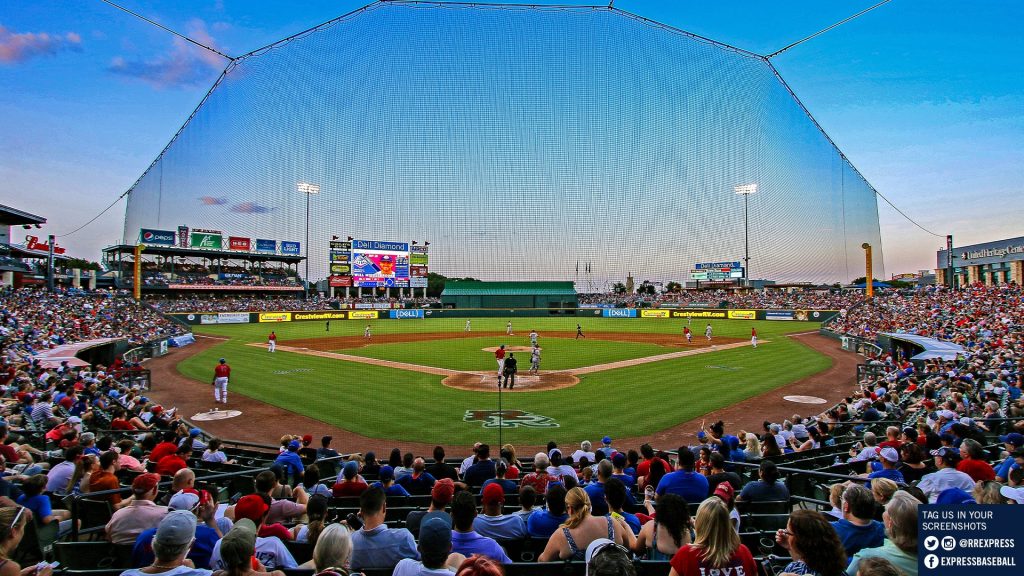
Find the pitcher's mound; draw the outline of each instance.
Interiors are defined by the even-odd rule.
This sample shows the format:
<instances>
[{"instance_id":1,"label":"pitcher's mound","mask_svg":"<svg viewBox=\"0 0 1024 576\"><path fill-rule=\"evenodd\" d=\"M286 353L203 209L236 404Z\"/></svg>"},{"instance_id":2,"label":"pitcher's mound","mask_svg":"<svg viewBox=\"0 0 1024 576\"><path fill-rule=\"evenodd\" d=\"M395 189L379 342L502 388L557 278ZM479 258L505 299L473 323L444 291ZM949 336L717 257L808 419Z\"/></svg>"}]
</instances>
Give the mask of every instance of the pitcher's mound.
<instances>
[{"instance_id":1,"label":"pitcher's mound","mask_svg":"<svg viewBox=\"0 0 1024 576\"><path fill-rule=\"evenodd\" d=\"M208 421L229 419L240 416L243 412L236 410L223 410L215 409L205 412L196 414L192 416L192 420L197 421Z\"/></svg>"},{"instance_id":2,"label":"pitcher's mound","mask_svg":"<svg viewBox=\"0 0 1024 576\"><path fill-rule=\"evenodd\" d=\"M514 388L510 389L506 388L501 391L505 392L531 392L552 390L570 387L578 384L579 380L576 376L568 372L542 372L537 375L531 375L524 373L517 374ZM442 382L446 386L463 390L486 392L498 392L498 380L496 371L490 372L465 372L446 377Z\"/></svg>"},{"instance_id":3,"label":"pitcher's mound","mask_svg":"<svg viewBox=\"0 0 1024 576\"><path fill-rule=\"evenodd\" d=\"M505 348L506 352L531 352L533 347L529 346L506 346ZM499 347L495 346L496 347L487 347L480 349L483 351L490 352L492 353L497 351ZM543 347L538 349L543 350Z\"/></svg>"}]
</instances>

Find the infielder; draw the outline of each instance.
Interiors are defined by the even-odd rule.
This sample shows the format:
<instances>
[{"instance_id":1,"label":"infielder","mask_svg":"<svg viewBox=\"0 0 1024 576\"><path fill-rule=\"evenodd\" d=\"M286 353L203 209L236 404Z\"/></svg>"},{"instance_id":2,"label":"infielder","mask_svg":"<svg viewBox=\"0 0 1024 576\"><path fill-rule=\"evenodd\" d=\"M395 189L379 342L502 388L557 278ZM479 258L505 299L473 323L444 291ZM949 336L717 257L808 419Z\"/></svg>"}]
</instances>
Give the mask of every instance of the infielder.
<instances>
[{"instance_id":1,"label":"infielder","mask_svg":"<svg viewBox=\"0 0 1024 576\"><path fill-rule=\"evenodd\" d=\"M276 352L276 341L277 339L276 334L273 330L268 337L268 352Z\"/></svg>"},{"instance_id":2,"label":"infielder","mask_svg":"<svg viewBox=\"0 0 1024 576\"><path fill-rule=\"evenodd\" d=\"M505 346L503 343L495 352L495 358L497 362L498 366L498 371L499 387L500 385L504 370L505 352Z\"/></svg>"},{"instance_id":3,"label":"infielder","mask_svg":"<svg viewBox=\"0 0 1024 576\"><path fill-rule=\"evenodd\" d=\"M531 354L531 363L530 374L536 375L539 374L539 367L541 356L540 348L534 344Z\"/></svg>"},{"instance_id":4,"label":"infielder","mask_svg":"<svg viewBox=\"0 0 1024 576\"><path fill-rule=\"evenodd\" d=\"M751 343L753 348L757 349L757 335L756 328L752 328L751 339Z\"/></svg>"},{"instance_id":5,"label":"infielder","mask_svg":"<svg viewBox=\"0 0 1024 576\"><path fill-rule=\"evenodd\" d=\"M507 329L507 335L513 335L512 328L512 324L510 320L509 320L506 327Z\"/></svg>"},{"instance_id":6,"label":"infielder","mask_svg":"<svg viewBox=\"0 0 1024 576\"><path fill-rule=\"evenodd\" d=\"M371 339L372 336L371 331L371 327L368 323L364 330L364 338L367 339Z\"/></svg>"},{"instance_id":7,"label":"infielder","mask_svg":"<svg viewBox=\"0 0 1024 576\"><path fill-rule=\"evenodd\" d=\"M467 332L471 332L471 320L467 318L464 331Z\"/></svg>"},{"instance_id":8,"label":"infielder","mask_svg":"<svg viewBox=\"0 0 1024 576\"><path fill-rule=\"evenodd\" d=\"M227 404L227 392L230 373L230 366L226 363L226 359L221 358L214 371L214 378L212 383L214 388L215 403L220 403Z\"/></svg>"},{"instance_id":9,"label":"infielder","mask_svg":"<svg viewBox=\"0 0 1024 576\"><path fill-rule=\"evenodd\" d=\"M684 327L683 332L688 344L692 343L692 333L689 327L688 326Z\"/></svg>"},{"instance_id":10,"label":"infielder","mask_svg":"<svg viewBox=\"0 0 1024 576\"><path fill-rule=\"evenodd\" d=\"M710 323L708 323L705 330L705 335L708 341L711 341L713 332L712 327Z\"/></svg>"},{"instance_id":11,"label":"infielder","mask_svg":"<svg viewBox=\"0 0 1024 576\"><path fill-rule=\"evenodd\" d=\"M586 338L582 331L581 325L578 322L577 327L577 331L575 339L577 340L582 337L585 339Z\"/></svg>"},{"instance_id":12,"label":"infielder","mask_svg":"<svg viewBox=\"0 0 1024 576\"><path fill-rule=\"evenodd\" d=\"M535 349L538 345L538 334L535 330L531 330L531 332L529 336L531 344Z\"/></svg>"}]
</instances>

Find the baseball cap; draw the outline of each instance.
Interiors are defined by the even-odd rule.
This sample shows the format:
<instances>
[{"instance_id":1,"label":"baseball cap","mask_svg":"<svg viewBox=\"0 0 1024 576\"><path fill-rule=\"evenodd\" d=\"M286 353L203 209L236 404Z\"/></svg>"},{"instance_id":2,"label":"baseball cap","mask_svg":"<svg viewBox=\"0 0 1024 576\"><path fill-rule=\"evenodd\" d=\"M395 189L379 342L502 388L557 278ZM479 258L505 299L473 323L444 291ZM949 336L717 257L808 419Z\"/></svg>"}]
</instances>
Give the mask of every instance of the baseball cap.
<instances>
[{"instance_id":1,"label":"baseball cap","mask_svg":"<svg viewBox=\"0 0 1024 576\"><path fill-rule=\"evenodd\" d=\"M482 494L482 502L484 505L502 502L504 499L504 491L500 485L496 483L491 483L484 488Z\"/></svg>"},{"instance_id":2,"label":"baseball cap","mask_svg":"<svg viewBox=\"0 0 1024 576\"><path fill-rule=\"evenodd\" d=\"M620 452L614 454L612 458L612 462L615 467L624 467L627 462L627 456Z\"/></svg>"},{"instance_id":3,"label":"baseball cap","mask_svg":"<svg viewBox=\"0 0 1024 576\"><path fill-rule=\"evenodd\" d=\"M201 430L198 428L191 428L189 432L189 436L192 437L198 436L201 434Z\"/></svg>"},{"instance_id":4,"label":"baseball cap","mask_svg":"<svg viewBox=\"0 0 1024 576\"><path fill-rule=\"evenodd\" d=\"M445 478L435 482L431 492L431 498L438 503L447 505L452 501L454 493L454 482L449 478Z\"/></svg>"},{"instance_id":5,"label":"baseball cap","mask_svg":"<svg viewBox=\"0 0 1024 576\"><path fill-rule=\"evenodd\" d=\"M172 496L168 503L168 510L185 510L190 511L200 504L200 498L198 494L181 491Z\"/></svg>"},{"instance_id":6,"label":"baseball cap","mask_svg":"<svg viewBox=\"0 0 1024 576\"><path fill-rule=\"evenodd\" d=\"M342 471L343 475L346 479L350 479L354 478L358 473L358 463L355 461L347 461L343 466Z\"/></svg>"},{"instance_id":7,"label":"baseball cap","mask_svg":"<svg viewBox=\"0 0 1024 576\"><path fill-rule=\"evenodd\" d=\"M713 494L715 496L719 496L726 504L731 503L735 495L735 491L731 484L727 481L725 481L718 484Z\"/></svg>"},{"instance_id":8,"label":"baseball cap","mask_svg":"<svg viewBox=\"0 0 1024 576\"><path fill-rule=\"evenodd\" d=\"M297 440L291 440L288 444L288 449L294 451L294 450L298 450L301 446L300 442Z\"/></svg>"},{"instance_id":9,"label":"baseball cap","mask_svg":"<svg viewBox=\"0 0 1024 576\"><path fill-rule=\"evenodd\" d=\"M954 459L959 455L957 450L949 447L941 447L937 449L929 451L929 454L933 456L940 457L947 461L950 461Z\"/></svg>"},{"instance_id":10,"label":"baseball cap","mask_svg":"<svg viewBox=\"0 0 1024 576\"><path fill-rule=\"evenodd\" d=\"M968 417L964 417L960 418L959 423L962 425L967 426L969 427L974 426L975 422L972 418Z\"/></svg>"},{"instance_id":11,"label":"baseball cap","mask_svg":"<svg viewBox=\"0 0 1024 576\"><path fill-rule=\"evenodd\" d=\"M557 454L561 458L562 454L560 450L556 448L552 448L548 453L548 458L552 458Z\"/></svg>"},{"instance_id":12,"label":"baseball cap","mask_svg":"<svg viewBox=\"0 0 1024 576\"><path fill-rule=\"evenodd\" d=\"M219 363L226 363L226 359L224 358L220 358L219 361Z\"/></svg>"},{"instance_id":13,"label":"baseball cap","mask_svg":"<svg viewBox=\"0 0 1024 576\"><path fill-rule=\"evenodd\" d=\"M628 550L607 538L600 538L591 542L588 546L585 553L586 570L585 574L589 576L589 570L592 559L604 550L609 547L617 548L618 549L629 558Z\"/></svg>"},{"instance_id":14,"label":"baseball cap","mask_svg":"<svg viewBox=\"0 0 1024 576\"><path fill-rule=\"evenodd\" d=\"M452 532L451 527L442 519L437 517L433 517L422 523L420 528L418 541L421 547L426 550L435 550L448 551L451 544Z\"/></svg>"},{"instance_id":15,"label":"baseball cap","mask_svg":"<svg viewBox=\"0 0 1024 576\"><path fill-rule=\"evenodd\" d=\"M899 460L899 455L896 449L891 447L886 447L879 450L879 455L881 458L893 463L898 462Z\"/></svg>"},{"instance_id":16,"label":"baseball cap","mask_svg":"<svg viewBox=\"0 0 1024 576\"><path fill-rule=\"evenodd\" d=\"M947 409L939 411L939 416L948 420L953 420L957 417L956 413Z\"/></svg>"},{"instance_id":17,"label":"baseball cap","mask_svg":"<svg viewBox=\"0 0 1024 576\"><path fill-rule=\"evenodd\" d=\"M1024 487L1019 487L1003 486L1000 490L1000 494L1005 497L1014 500L1018 504L1024 504Z\"/></svg>"},{"instance_id":18,"label":"baseball cap","mask_svg":"<svg viewBox=\"0 0 1024 576\"><path fill-rule=\"evenodd\" d=\"M160 477L158 474L152 473L146 473L138 476L133 480L132 485L133 492L139 494L143 494L157 487L159 483Z\"/></svg>"},{"instance_id":19,"label":"baseball cap","mask_svg":"<svg viewBox=\"0 0 1024 576\"><path fill-rule=\"evenodd\" d=\"M188 543L194 538L197 523L196 518L191 512L181 510L177 510L168 513L159 523L155 535L154 540L171 546L180 546Z\"/></svg>"},{"instance_id":20,"label":"baseball cap","mask_svg":"<svg viewBox=\"0 0 1024 576\"><path fill-rule=\"evenodd\" d=\"M392 480L394 477L394 470L390 465L386 465L381 467L378 474L379 478L382 482Z\"/></svg>"},{"instance_id":21,"label":"baseball cap","mask_svg":"<svg viewBox=\"0 0 1024 576\"><path fill-rule=\"evenodd\" d=\"M1024 435L1015 432L999 437L1000 442L1001 442L1013 445L1015 447L1021 447L1024 443Z\"/></svg>"},{"instance_id":22,"label":"baseball cap","mask_svg":"<svg viewBox=\"0 0 1024 576\"><path fill-rule=\"evenodd\" d=\"M270 508L260 495L255 494L251 494L242 497L235 505L235 519L243 518L251 520L254 524L261 521L264 515Z\"/></svg>"},{"instance_id":23,"label":"baseball cap","mask_svg":"<svg viewBox=\"0 0 1024 576\"><path fill-rule=\"evenodd\" d=\"M611 437L607 436L604 436L602 439L602 443L608 445L609 445L613 442L612 441Z\"/></svg>"},{"instance_id":24,"label":"baseball cap","mask_svg":"<svg viewBox=\"0 0 1024 576\"><path fill-rule=\"evenodd\" d=\"M82 419L80 417L76 416L70 416L67 420L68 423L73 424L80 424L82 423Z\"/></svg>"},{"instance_id":25,"label":"baseball cap","mask_svg":"<svg viewBox=\"0 0 1024 576\"><path fill-rule=\"evenodd\" d=\"M959 488L950 488L940 492L936 499L935 504L939 505L962 504L974 504L976 502L972 495Z\"/></svg>"},{"instance_id":26,"label":"baseball cap","mask_svg":"<svg viewBox=\"0 0 1024 576\"><path fill-rule=\"evenodd\" d=\"M313 440L313 436L309 434L307 434L302 437L302 442L306 444L311 443Z\"/></svg>"},{"instance_id":27,"label":"baseball cap","mask_svg":"<svg viewBox=\"0 0 1024 576\"><path fill-rule=\"evenodd\" d=\"M248 566L249 562L255 551L256 533L256 526L254 522L246 517L235 522L232 528L221 540L220 554L223 561L229 566Z\"/></svg>"}]
</instances>

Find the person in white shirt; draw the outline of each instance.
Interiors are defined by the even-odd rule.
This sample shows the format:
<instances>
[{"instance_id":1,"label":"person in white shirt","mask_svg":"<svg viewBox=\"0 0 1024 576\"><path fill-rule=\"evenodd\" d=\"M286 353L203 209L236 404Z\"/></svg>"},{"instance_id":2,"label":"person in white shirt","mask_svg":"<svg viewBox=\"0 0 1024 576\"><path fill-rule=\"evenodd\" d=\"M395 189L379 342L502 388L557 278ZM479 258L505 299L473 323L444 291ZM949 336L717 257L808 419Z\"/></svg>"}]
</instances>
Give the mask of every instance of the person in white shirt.
<instances>
[{"instance_id":1,"label":"person in white shirt","mask_svg":"<svg viewBox=\"0 0 1024 576\"><path fill-rule=\"evenodd\" d=\"M477 452L481 444L480 442L476 442L473 447L473 454L469 456L462 462L460 466L459 473L460 477L464 477L469 468L476 462L477 456Z\"/></svg>"},{"instance_id":2,"label":"person in white shirt","mask_svg":"<svg viewBox=\"0 0 1024 576\"><path fill-rule=\"evenodd\" d=\"M942 447L938 449L930 451L938 471L924 476L917 485L929 498L929 503L935 503L940 493L951 488L959 488L967 492L971 492L975 484L973 479L968 474L955 470L959 455L957 450L947 447Z\"/></svg>"},{"instance_id":3,"label":"person in white shirt","mask_svg":"<svg viewBox=\"0 0 1024 576\"><path fill-rule=\"evenodd\" d=\"M574 462L579 462L585 457L592 465L595 461L595 454L592 449L592 443L586 440L581 443L580 449L576 450L571 456Z\"/></svg>"},{"instance_id":4,"label":"person in white shirt","mask_svg":"<svg viewBox=\"0 0 1024 576\"><path fill-rule=\"evenodd\" d=\"M556 448L553 448L548 455L551 465L547 470L549 475L559 479L565 476L578 477L573 467L562 462L562 455L560 450Z\"/></svg>"}]
</instances>

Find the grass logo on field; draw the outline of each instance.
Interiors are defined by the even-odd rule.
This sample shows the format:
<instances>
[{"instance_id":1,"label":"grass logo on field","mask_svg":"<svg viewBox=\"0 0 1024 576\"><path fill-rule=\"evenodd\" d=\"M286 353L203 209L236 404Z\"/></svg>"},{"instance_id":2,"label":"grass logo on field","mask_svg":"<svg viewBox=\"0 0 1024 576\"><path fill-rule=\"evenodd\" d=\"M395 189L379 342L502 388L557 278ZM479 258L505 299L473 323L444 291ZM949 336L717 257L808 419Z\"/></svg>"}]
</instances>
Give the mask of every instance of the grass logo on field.
<instances>
[{"instance_id":1,"label":"grass logo on field","mask_svg":"<svg viewBox=\"0 0 1024 576\"><path fill-rule=\"evenodd\" d=\"M558 423L553 419L549 417L518 410L505 410L500 413L496 410L467 410L464 416L464 422L481 422L483 428L492 428L505 427L510 428L525 427L548 428L560 427ZM500 414L504 418L499 418Z\"/></svg>"}]
</instances>

